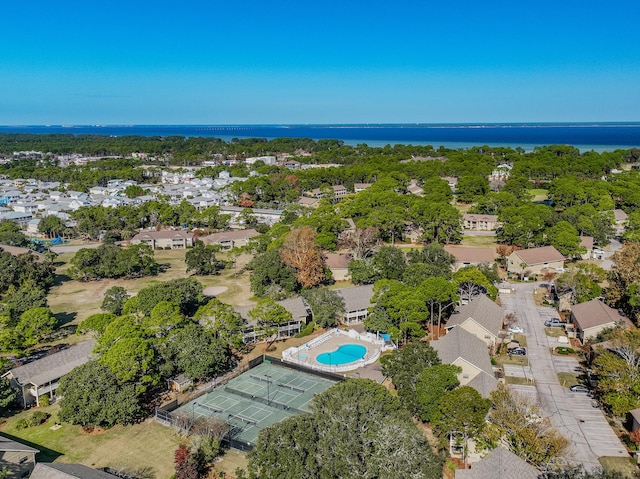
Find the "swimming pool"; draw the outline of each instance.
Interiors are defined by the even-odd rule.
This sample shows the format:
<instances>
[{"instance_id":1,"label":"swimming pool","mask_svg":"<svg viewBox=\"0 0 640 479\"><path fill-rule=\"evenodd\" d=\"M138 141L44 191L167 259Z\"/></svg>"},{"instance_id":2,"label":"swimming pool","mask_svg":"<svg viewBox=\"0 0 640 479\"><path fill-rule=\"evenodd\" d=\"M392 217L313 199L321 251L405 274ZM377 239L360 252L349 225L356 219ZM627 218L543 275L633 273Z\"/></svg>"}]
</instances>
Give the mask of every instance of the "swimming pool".
<instances>
[{"instance_id":1,"label":"swimming pool","mask_svg":"<svg viewBox=\"0 0 640 479\"><path fill-rule=\"evenodd\" d=\"M322 364L333 366L341 365L357 361L363 358L367 351L367 347L357 344L346 344L339 346L336 351L321 353L316 357L316 361Z\"/></svg>"}]
</instances>

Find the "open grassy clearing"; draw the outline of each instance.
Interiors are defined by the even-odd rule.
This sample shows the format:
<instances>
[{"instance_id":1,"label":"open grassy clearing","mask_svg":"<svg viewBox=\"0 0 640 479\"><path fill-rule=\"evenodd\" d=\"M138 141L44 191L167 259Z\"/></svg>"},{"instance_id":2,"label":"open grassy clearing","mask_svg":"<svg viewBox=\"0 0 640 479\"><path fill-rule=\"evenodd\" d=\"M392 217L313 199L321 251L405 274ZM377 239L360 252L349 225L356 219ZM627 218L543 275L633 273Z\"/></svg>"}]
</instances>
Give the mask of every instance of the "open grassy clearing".
<instances>
[{"instance_id":1,"label":"open grassy clearing","mask_svg":"<svg viewBox=\"0 0 640 479\"><path fill-rule=\"evenodd\" d=\"M145 468L153 472L156 478L165 479L173 475L173 453L181 441L171 428L165 427L151 420L132 426L117 426L105 431L85 433L80 426L73 426L65 423L58 430L50 430L57 417L58 406L54 405L41 409L53 415L46 423L36 427L16 431L15 425L18 420L31 416L34 410L24 411L10 418L0 431L3 434L23 441L42 451L38 456L39 461L52 461L66 463L80 463L93 467L116 467L123 466L136 470Z\"/></svg>"},{"instance_id":2,"label":"open grassy clearing","mask_svg":"<svg viewBox=\"0 0 640 479\"><path fill-rule=\"evenodd\" d=\"M531 200L535 202L548 200L548 190L544 189L529 189L529 192L532 197Z\"/></svg>"},{"instance_id":3,"label":"open grassy clearing","mask_svg":"<svg viewBox=\"0 0 640 479\"><path fill-rule=\"evenodd\" d=\"M495 248L497 244L495 236L485 235L464 235L462 238L461 245L468 247L491 247Z\"/></svg>"},{"instance_id":4,"label":"open grassy clearing","mask_svg":"<svg viewBox=\"0 0 640 479\"><path fill-rule=\"evenodd\" d=\"M114 286L124 287L129 293L137 293L140 289L160 282L189 277L184 260L186 250L155 250L154 255L157 262L165 266L166 270L155 276L133 279L105 279L97 281L82 282L72 279L67 275L74 253L66 253L59 255L56 260L58 264L56 284L51 288L47 299L52 312L62 318L64 323L77 324L91 315L102 312L100 308L105 291ZM218 276L199 276L195 277L206 287L213 286L223 286L228 289L217 297L222 301L235 305L244 305L251 304L252 293L250 292L249 281L250 273L244 272L236 275L236 269L232 268L223 270ZM237 271L242 272L243 268L250 259L250 255L242 255L237 260ZM219 259L232 260L225 254L219 254Z\"/></svg>"},{"instance_id":5,"label":"open grassy clearing","mask_svg":"<svg viewBox=\"0 0 640 479\"><path fill-rule=\"evenodd\" d=\"M515 365L528 366L528 358L525 356L514 356L509 357L506 353L501 355L495 356L495 361L497 365L503 365L508 364Z\"/></svg>"},{"instance_id":6,"label":"open grassy clearing","mask_svg":"<svg viewBox=\"0 0 640 479\"><path fill-rule=\"evenodd\" d=\"M534 383L532 379L525 378L523 377L509 376L505 376L505 383L507 384L518 385L533 385Z\"/></svg>"}]
</instances>

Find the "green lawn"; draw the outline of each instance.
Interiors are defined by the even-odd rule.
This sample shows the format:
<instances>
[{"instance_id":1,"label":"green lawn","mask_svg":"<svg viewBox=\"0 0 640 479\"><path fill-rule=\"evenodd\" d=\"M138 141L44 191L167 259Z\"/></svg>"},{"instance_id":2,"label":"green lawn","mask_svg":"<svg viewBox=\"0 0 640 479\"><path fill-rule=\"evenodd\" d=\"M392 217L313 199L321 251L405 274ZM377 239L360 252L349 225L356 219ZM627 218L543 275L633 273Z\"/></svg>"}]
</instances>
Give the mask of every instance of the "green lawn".
<instances>
[{"instance_id":1,"label":"green lawn","mask_svg":"<svg viewBox=\"0 0 640 479\"><path fill-rule=\"evenodd\" d=\"M529 378L529 379L521 377L509 376L505 376L505 383L507 384L520 385L530 385L534 384L533 380Z\"/></svg>"},{"instance_id":2,"label":"green lawn","mask_svg":"<svg viewBox=\"0 0 640 479\"><path fill-rule=\"evenodd\" d=\"M529 192L532 196L532 201L546 201L548 198L548 190L544 189L529 189Z\"/></svg>"},{"instance_id":3,"label":"green lawn","mask_svg":"<svg viewBox=\"0 0 640 479\"><path fill-rule=\"evenodd\" d=\"M528 366L528 358L525 356L512 356L511 358L506 354L502 354L494 358L497 365L511 364L515 365Z\"/></svg>"},{"instance_id":4,"label":"green lawn","mask_svg":"<svg viewBox=\"0 0 640 479\"><path fill-rule=\"evenodd\" d=\"M463 235L461 245L469 247L495 247L497 243L496 242L496 236L479 236Z\"/></svg>"},{"instance_id":5,"label":"green lawn","mask_svg":"<svg viewBox=\"0 0 640 479\"><path fill-rule=\"evenodd\" d=\"M81 463L93 467L117 467L124 466L133 470L146 469L153 472L156 479L168 479L173 473L173 455L181 439L169 428L150 420L140 424L129 426L117 426L106 431L102 430L88 434L83 432L80 426L65 424L57 430L51 429L57 417L58 406L54 405L43 409L53 415L45 424L32 428L17 430L14 425L21 418L30 417L34 410L22 412L10 418L0 431L3 435L25 442L41 451L37 458L41 462Z\"/></svg>"}]
</instances>

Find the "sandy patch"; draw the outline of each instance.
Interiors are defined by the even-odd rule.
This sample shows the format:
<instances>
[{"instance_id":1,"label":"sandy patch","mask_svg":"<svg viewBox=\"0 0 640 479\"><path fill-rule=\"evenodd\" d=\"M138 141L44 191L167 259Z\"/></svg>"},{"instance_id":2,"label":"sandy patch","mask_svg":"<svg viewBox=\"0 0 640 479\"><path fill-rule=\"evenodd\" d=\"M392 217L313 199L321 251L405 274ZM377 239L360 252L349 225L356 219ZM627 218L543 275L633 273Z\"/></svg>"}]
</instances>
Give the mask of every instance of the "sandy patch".
<instances>
[{"instance_id":1,"label":"sandy patch","mask_svg":"<svg viewBox=\"0 0 640 479\"><path fill-rule=\"evenodd\" d=\"M203 290L203 294L208 297L214 297L219 295L227 291L228 287L224 286L210 286L212 287L208 287Z\"/></svg>"}]
</instances>

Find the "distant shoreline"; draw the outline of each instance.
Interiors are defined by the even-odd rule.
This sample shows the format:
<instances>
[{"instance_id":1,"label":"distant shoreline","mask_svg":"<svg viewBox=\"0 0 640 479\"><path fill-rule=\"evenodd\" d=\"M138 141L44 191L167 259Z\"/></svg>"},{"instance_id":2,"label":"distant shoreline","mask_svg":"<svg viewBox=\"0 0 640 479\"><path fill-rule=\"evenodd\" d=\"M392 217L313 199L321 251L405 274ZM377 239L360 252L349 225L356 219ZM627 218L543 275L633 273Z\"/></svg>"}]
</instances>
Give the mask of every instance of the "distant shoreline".
<instances>
[{"instance_id":1,"label":"distant shoreline","mask_svg":"<svg viewBox=\"0 0 640 479\"><path fill-rule=\"evenodd\" d=\"M481 146L519 148L530 151L536 147L554 144L572 145L582 151L612 151L616 149L640 148L640 122L586 122L582 123L493 123L445 124L352 124L316 125L40 125L0 126L0 133L11 134L19 133L36 134L85 134L109 136L161 136L212 137L227 141L237 138L309 138L314 140L331 139L339 140L350 146L365 144L372 147L382 147L386 145L431 145L435 148L443 147L453 149Z\"/></svg>"}]
</instances>

